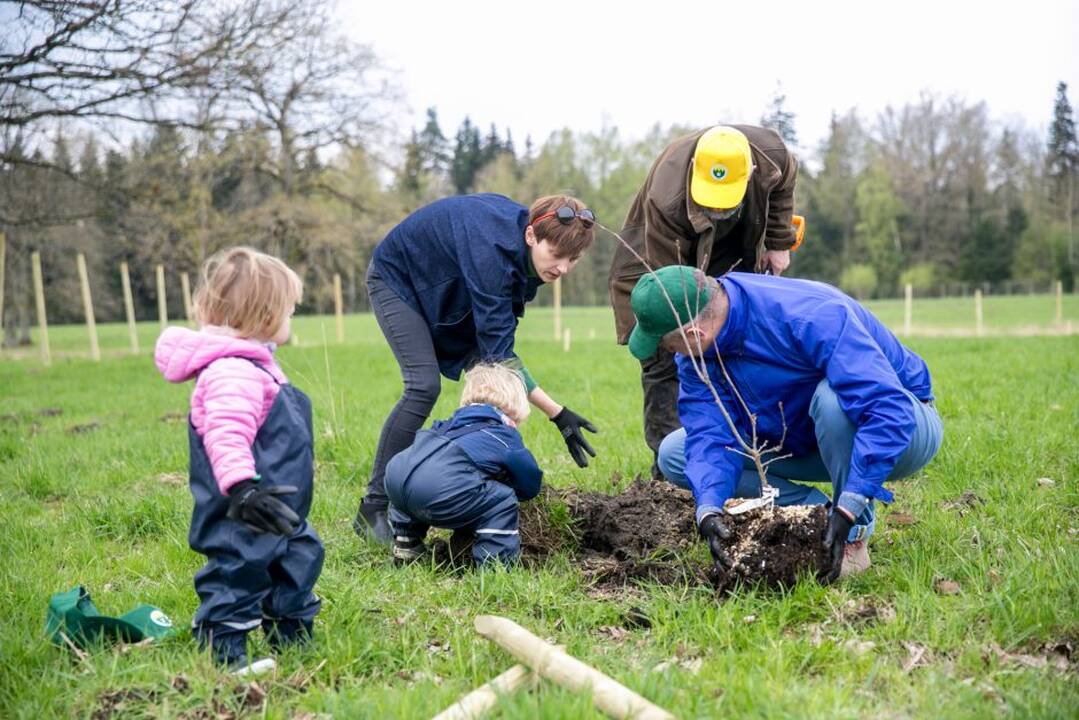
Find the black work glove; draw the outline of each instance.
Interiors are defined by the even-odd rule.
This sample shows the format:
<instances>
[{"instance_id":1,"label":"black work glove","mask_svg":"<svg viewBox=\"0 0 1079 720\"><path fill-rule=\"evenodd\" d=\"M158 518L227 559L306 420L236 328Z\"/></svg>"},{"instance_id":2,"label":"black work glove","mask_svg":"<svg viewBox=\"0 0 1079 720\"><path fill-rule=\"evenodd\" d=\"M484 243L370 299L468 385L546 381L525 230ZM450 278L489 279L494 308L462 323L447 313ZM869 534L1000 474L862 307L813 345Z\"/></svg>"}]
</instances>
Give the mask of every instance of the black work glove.
<instances>
[{"instance_id":1,"label":"black work glove","mask_svg":"<svg viewBox=\"0 0 1079 720\"><path fill-rule=\"evenodd\" d=\"M551 419L558 428L574 461L580 468L588 467L588 459L585 452L595 458L596 454L581 432L582 429L595 433L599 432L588 420L578 415L567 407L563 407L559 413Z\"/></svg>"},{"instance_id":2,"label":"black work glove","mask_svg":"<svg viewBox=\"0 0 1079 720\"><path fill-rule=\"evenodd\" d=\"M733 566L733 561L727 552L722 541L729 539L732 532L722 520L720 514L709 514L702 519L699 526L699 531L702 537L707 541L711 554L719 569L729 571Z\"/></svg>"},{"instance_id":3,"label":"black work glove","mask_svg":"<svg viewBox=\"0 0 1079 720\"><path fill-rule=\"evenodd\" d=\"M839 577L844 556L844 551L850 531L854 523L844 511L834 507L830 515L823 541L824 547L829 551L830 563L829 570L819 576L820 582L825 585L832 583Z\"/></svg>"},{"instance_id":4,"label":"black work glove","mask_svg":"<svg viewBox=\"0 0 1079 720\"><path fill-rule=\"evenodd\" d=\"M267 485L259 484L254 480L245 480L231 487L229 493L229 507L227 513L228 518L242 522L254 531L288 535L296 531L301 523L299 516L287 505L275 496L293 494L299 490L295 485Z\"/></svg>"}]
</instances>

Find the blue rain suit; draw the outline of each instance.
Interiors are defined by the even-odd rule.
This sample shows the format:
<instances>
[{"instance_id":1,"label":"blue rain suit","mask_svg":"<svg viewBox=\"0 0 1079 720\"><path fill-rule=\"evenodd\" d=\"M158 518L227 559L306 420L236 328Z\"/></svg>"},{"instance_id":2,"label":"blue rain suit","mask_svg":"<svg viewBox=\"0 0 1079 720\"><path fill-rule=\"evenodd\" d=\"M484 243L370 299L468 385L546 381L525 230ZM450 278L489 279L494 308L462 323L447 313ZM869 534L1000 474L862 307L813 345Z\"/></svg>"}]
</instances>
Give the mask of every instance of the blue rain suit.
<instances>
[{"instance_id":1,"label":"blue rain suit","mask_svg":"<svg viewBox=\"0 0 1079 720\"><path fill-rule=\"evenodd\" d=\"M432 428L420 431L412 445L392 458L387 466L385 478L386 490L391 503L389 516L397 537L423 538L430 526L454 530L465 529L474 532L473 558L479 564L495 559L508 564L519 558L518 501L531 499L538 494L543 474L517 430L504 423L498 410L488 405L476 404L459 409L449 420L435 422Z\"/></svg>"},{"instance_id":2,"label":"blue rain suit","mask_svg":"<svg viewBox=\"0 0 1079 720\"><path fill-rule=\"evenodd\" d=\"M730 302L727 319L715 343L727 370L746 407L733 396L712 347L702 356L709 378L744 439L751 437L748 411L756 417L758 440L798 459L812 456L823 450L814 408L826 400L850 420L851 449L813 480L827 480L829 473L838 486L833 500L847 509L846 498L868 498L869 506L851 499L851 514L867 523L872 519L872 499L890 502L893 494L883 485L899 464L905 475L917 470L935 454L941 442L941 422L932 404L934 398L929 370L922 358L908 349L863 306L833 287L813 281L736 273L718 278ZM697 502L698 519L721 508L725 500L734 496L744 469L737 443L707 386L699 379L688 356L676 355L680 388L678 408L684 431L684 474ZM918 462L901 461L913 446Z\"/></svg>"},{"instance_id":3,"label":"blue rain suit","mask_svg":"<svg viewBox=\"0 0 1079 720\"><path fill-rule=\"evenodd\" d=\"M229 499L220 492L201 438L189 422L190 460L190 488L195 501L188 541L192 549L208 557L206 565L195 575L195 586L201 602L192 623L196 636L202 640L214 639L217 644L227 635L244 634L261 624L268 630L278 621L301 624L309 629L321 603L312 590L323 566L324 550L320 538L306 520L312 500L314 474L311 400L290 384L284 383L254 440L252 449L261 483L298 486L297 493L277 496L300 516L302 523L296 532L289 536L256 532L242 522L227 518Z\"/></svg>"}]
</instances>

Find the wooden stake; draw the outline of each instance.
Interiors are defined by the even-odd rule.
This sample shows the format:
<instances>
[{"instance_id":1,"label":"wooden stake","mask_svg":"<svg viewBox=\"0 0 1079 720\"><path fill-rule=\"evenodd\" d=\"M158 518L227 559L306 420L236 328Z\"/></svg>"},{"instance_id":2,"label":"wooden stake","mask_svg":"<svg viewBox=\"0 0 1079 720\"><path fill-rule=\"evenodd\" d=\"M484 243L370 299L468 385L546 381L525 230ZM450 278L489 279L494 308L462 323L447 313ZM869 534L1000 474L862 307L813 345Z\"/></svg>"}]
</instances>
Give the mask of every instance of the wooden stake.
<instances>
[{"instance_id":1,"label":"wooden stake","mask_svg":"<svg viewBox=\"0 0 1079 720\"><path fill-rule=\"evenodd\" d=\"M90 287L84 254L80 252L77 256L77 264L88 334L90 341L91 358L97 362L101 359Z\"/></svg>"},{"instance_id":2,"label":"wooden stake","mask_svg":"<svg viewBox=\"0 0 1079 720\"><path fill-rule=\"evenodd\" d=\"M133 301L127 261L122 261L120 265L123 295L126 317L129 333L132 354L137 354L139 351L137 328L133 306Z\"/></svg>"},{"instance_id":3,"label":"wooden stake","mask_svg":"<svg viewBox=\"0 0 1079 720\"><path fill-rule=\"evenodd\" d=\"M339 344L344 342L343 307L342 287L340 274L335 273L333 282L334 284L334 297L336 321L336 327L337 341Z\"/></svg>"},{"instance_id":4,"label":"wooden stake","mask_svg":"<svg viewBox=\"0 0 1079 720\"><path fill-rule=\"evenodd\" d=\"M554 338L556 342L562 338L562 321L561 311L562 307L561 278L559 277L553 282Z\"/></svg>"},{"instance_id":5,"label":"wooden stake","mask_svg":"<svg viewBox=\"0 0 1079 720\"><path fill-rule=\"evenodd\" d=\"M535 679L533 673L524 665L515 665L485 684L475 689L435 716L431 720L473 720L480 717L486 712L497 705L500 696L511 694Z\"/></svg>"},{"instance_id":6,"label":"wooden stake","mask_svg":"<svg viewBox=\"0 0 1079 720\"><path fill-rule=\"evenodd\" d=\"M534 686L538 681L538 676L522 665L515 665L495 678L465 695L431 720L475 720L491 709L495 707L500 697L511 694L525 685ZM565 646L557 644L556 648L561 651L565 651Z\"/></svg>"},{"instance_id":7,"label":"wooden stake","mask_svg":"<svg viewBox=\"0 0 1079 720\"><path fill-rule=\"evenodd\" d=\"M571 328L566 328L563 333L563 350L568 353L570 351L571 343Z\"/></svg>"},{"instance_id":8,"label":"wooden stake","mask_svg":"<svg viewBox=\"0 0 1079 720\"><path fill-rule=\"evenodd\" d=\"M182 294L186 320L190 324L193 318L193 309L188 272L182 272L181 277Z\"/></svg>"},{"instance_id":9,"label":"wooden stake","mask_svg":"<svg viewBox=\"0 0 1079 720\"><path fill-rule=\"evenodd\" d=\"M904 291L904 324L903 328L904 335L909 336L912 330L912 305L913 289L911 283L906 283Z\"/></svg>"},{"instance_id":10,"label":"wooden stake","mask_svg":"<svg viewBox=\"0 0 1079 720\"><path fill-rule=\"evenodd\" d=\"M46 312L40 256L39 252L35 251L31 253L32 274L40 336L40 349L42 360L45 365L51 365L51 356L49 344Z\"/></svg>"},{"instance_id":11,"label":"wooden stake","mask_svg":"<svg viewBox=\"0 0 1079 720\"><path fill-rule=\"evenodd\" d=\"M982 292L980 289L976 289L974 294L975 310L976 336L984 336L983 313Z\"/></svg>"},{"instance_id":12,"label":"wooden stake","mask_svg":"<svg viewBox=\"0 0 1079 720\"><path fill-rule=\"evenodd\" d=\"M159 319L160 325L162 332L166 329L168 321L167 312L167 303L163 265L159 264L156 267L156 278L158 301Z\"/></svg>"},{"instance_id":13,"label":"wooden stake","mask_svg":"<svg viewBox=\"0 0 1079 720\"><path fill-rule=\"evenodd\" d=\"M4 334L4 322L3 324L4 310L5 278L6 238L4 233L0 231L0 342L2 342Z\"/></svg>"},{"instance_id":14,"label":"wooden stake","mask_svg":"<svg viewBox=\"0 0 1079 720\"><path fill-rule=\"evenodd\" d=\"M1056 312L1055 317L1056 322L1059 326L1063 322L1062 303L1062 281L1057 280L1055 284L1055 296L1056 304L1055 308ZM0 272L2 272L2 255L0 255ZM0 299L0 310L2 310L2 299ZM2 279L0 279L0 289L2 289ZM2 241L2 234L0 234L0 241ZM2 312L0 312L0 317L2 317Z\"/></svg>"},{"instance_id":15,"label":"wooden stake","mask_svg":"<svg viewBox=\"0 0 1079 720\"><path fill-rule=\"evenodd\" d=\"M529 666L538 674L574 691L591 691L594 706L615 719L632 718L636 720L673 720L674 716L606 675L544 641L512 621L499 616L481 615L475 618L475 627L478 632L502 647L521 662Z\"/></svg>"}]
</instances>

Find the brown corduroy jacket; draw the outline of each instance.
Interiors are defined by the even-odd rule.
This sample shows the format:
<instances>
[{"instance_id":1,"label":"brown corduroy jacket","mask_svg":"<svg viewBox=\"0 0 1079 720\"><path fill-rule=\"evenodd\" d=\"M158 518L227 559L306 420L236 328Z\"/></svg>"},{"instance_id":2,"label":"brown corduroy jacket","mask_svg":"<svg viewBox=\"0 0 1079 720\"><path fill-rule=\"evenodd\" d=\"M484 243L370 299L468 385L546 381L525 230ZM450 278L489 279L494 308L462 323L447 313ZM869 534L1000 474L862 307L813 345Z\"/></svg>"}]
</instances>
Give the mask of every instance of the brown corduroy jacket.
<instances>
[{"instance_id":1,"label":"brown corduroy jacket","mask_svg":"<svg viewBox=\"0 0 1079 720\"><path fill-rule=\"evenodd\" d=\"M689 191L693 157L697 142L708 127L678 139L667 146L653 165L628 214L621 233L623 239L655 269L672 264L693 265L715 276L731 270L758 271L764 251L790 249L795 240L792 222L797 161L774 130L746 125L731 125L746 135L750 145L754 166L740 214L729 220L714 220L692 200ZM630 304L630 294L637 281L647 271L630 251L619 244L613 259L609 281L611 301L614 309L619 343L625 344L635 323Z\"/></svg>"}]
</instances>

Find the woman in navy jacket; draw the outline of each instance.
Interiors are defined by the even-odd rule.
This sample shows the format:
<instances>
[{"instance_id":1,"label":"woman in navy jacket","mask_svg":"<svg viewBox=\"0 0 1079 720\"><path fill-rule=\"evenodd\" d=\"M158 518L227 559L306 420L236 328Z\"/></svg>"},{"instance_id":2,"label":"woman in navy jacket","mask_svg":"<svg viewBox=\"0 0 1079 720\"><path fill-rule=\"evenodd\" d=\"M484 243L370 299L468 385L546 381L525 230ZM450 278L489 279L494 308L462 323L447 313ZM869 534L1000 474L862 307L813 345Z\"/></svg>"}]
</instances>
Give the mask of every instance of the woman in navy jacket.
<instances>
[{"instance_id":1,"label":"woman in navy jacket","mask_svg":"<svg viewBox=\"0 0 1079 720\"><path fill-rule=\"evenodd\" d=\"M514 352L514 335L519 318L541 284L554 281L571 270L593 241L594 214L575 198L559 195L538 198L529 209L501 195L481 194L443 198L414 212L392 230L376 248L367 273L367 286L374 314L401 368L405 391L383 425L366 494L353 525L356 531L388 545L392 540L383 478L387 461L410 444L430 414L440 392L440 374L456 381L464 369L480 361L500 362L518 370L525 379L529 400L556 424L575 462L582 468L595 453L581 431L597 432L589 421L556 402L539 387Z\"/></svg>"}]
</instances>

